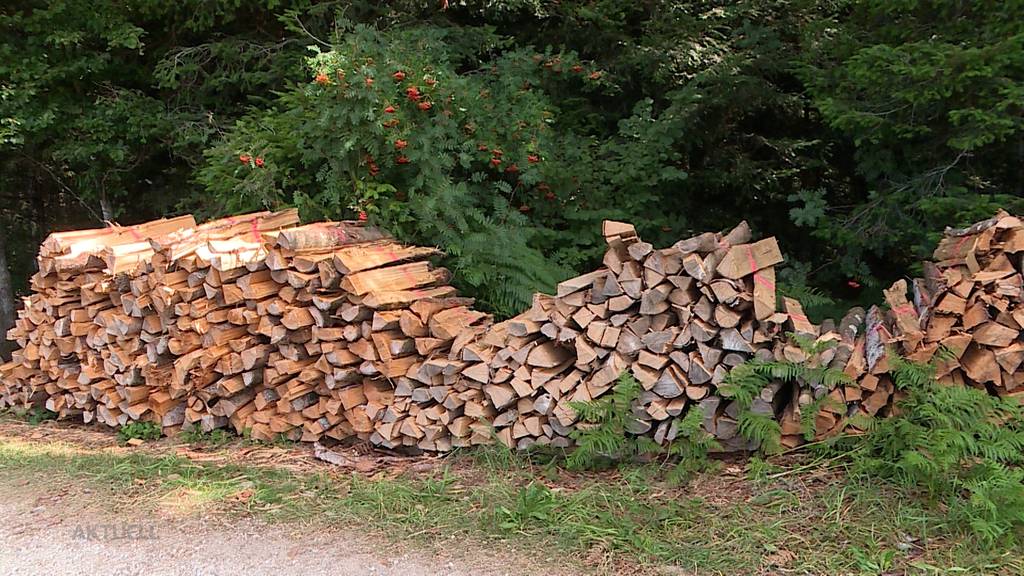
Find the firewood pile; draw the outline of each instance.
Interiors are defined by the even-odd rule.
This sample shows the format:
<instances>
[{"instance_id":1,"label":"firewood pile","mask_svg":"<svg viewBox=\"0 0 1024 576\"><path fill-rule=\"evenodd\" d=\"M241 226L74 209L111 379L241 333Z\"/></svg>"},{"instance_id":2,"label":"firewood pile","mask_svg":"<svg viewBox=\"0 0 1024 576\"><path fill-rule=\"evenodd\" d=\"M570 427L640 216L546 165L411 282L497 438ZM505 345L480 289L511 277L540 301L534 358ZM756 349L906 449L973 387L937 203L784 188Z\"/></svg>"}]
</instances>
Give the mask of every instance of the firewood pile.
<instances>
[{"instance_id":1,"label":"firewood pile","mask_svg":"<svg viewBox=\"0 0 1024 576\"><path fill-rule=\"evenodd\" d=\"M913 305L897 295L905 291L905 285L898 283L885 294L893 313L892 340L899 342L904 355L919 362L936 361L940 381L950 384L971 386L1004 397L1024 395L1024 371L1019 370L1024 357L1024 344L1020 337L1024 322L1024 306L1021 302L1024 264L1024 223L1018 218L1001 211L994 217L964 229L948 229L933 255L934 262L924 263L925 277L913 281ZM941 348L947 351L945 355L935 356Z\"/></svg>"},{"instance_id":2,"label":"firewood pile","mask_svg":"<svg viewBox=\"0 0 1024 576\"><path fill-rule=\"evenodd\" d=\"M1024 225L1005 213L965 230L948 230L924 279L898 282L885 292L886 306L852 310L837 322L810 323L796 299L776 300L775 267L784 260L774 237L754 242L746 222L724 233L704 233L659 250L640 239L631 224L607 221L602 228L608 246L601 269L560 283L554 295L537 294L529 311L497 324L454 292L448 271L431 265L436 249L402 245L378 230L353 221L300 225L295 211L235 216L198 225L190 215L133 226L50 234L40 247L39 268L10 337L21 346L0 370L0 407L44 406L62 417L119 426L135 421L155 422L168 434L185 427L228 428L266 441L281 437L305 441L357 437L387 448L408 447L436 451L497 441L522 449L537 445L572 446L571 432L581 424L571 404L601 398L629 371L644 389L634 405L631 431L667 444L677 436L679 421L692 406L701 408L705 427L726 451L756 448L736 430L741 407L719 389L731 369L753 358L797 362L844 371L853 383L831 387L821 382L771 382L750 407L781 422L785 446L805 442L804 412L814 409L814 436L822 437L856 425L858 414L882 416L892 413L900 396L889 373L888 356L894 350L918 361L931 361L942 347L953 352L938 356L942 380L1015 395L1024 348L1018 340L1024 318L1019 311Z\"/></svg>"},{"instance_id":3,"label":"firewood pile","mask_svg":"<svg viewBox=\"0 0 1024 576\"><path fill-rule=\"evenodd\" d=\"M462 373L482 386L490 419L501 442L524 449L536 443L569 446L569 433L578 420L571 403L593 401L609 391L623 372L632 372L644 389L634 409L634 434L650 434L657 442L670 442L677 434L676 422L692 404L704 407L706 426L729 448L747 444L736 434L735 407L715 393L730 368L745 362L775 338L787 316L776 314L774 265L783 261L774 238L750 243L751 233L745 222L725 234L706 233L660 250L641 240L632 225L606 221L603 231L608 247L601 269L560 283L554 296L537 295L530 310L497 326L463 350L460 359L470 363Z\"/></svg>"},{"instance_id":4,"label":"firewood pile","mask_svg":"<svg viewBox=\"0 0 1024 576\"><path fill-rule=\"evenodd\" d=\"M809 354L791 341L781 340L774 343L774 359L842 370L854 384L828 388L816 383L799 382L782 387L783 397L790 400L774 408L782 426L783 444L792 447L804 442L801 413L814 406L814 437L821 438L841 431L856 432L859 425L856 416L888 416L896 413L904 393L896 388L890 369L890 354L897 354L910 361L935 364L939 382L948 385L969 386L1003 397L1024 396L1024 371L1019 370L1024 357L1024 344L1019 336L1024 325L1024 307L1021 300L1024 283L1024 222L1004 212L964 229L947 229L930 262L924 262L925 277L898 281L883 292L885 306L852 309L837 325L828 319L819 326L800 322L801 313L790 314L790 330L818 343L828 342L821 353Z\"/></svg>"},{"instance_id":5,"label":"firewood pile","mask_svg":"<svg viewBox=\"0 0 1024 576\"><path fill-rule=\"evenodd\" d=\"M44 406L60 415L117 426L134 421L151 421L169 432L181 426L201 426L205 431L228 426L268 441L282 435L296 440L369 435L389 417L408 407L409 400L396 401L392 383L423 355L445 342L434 334L451 335L487 315L469 311L446 284L448 272L434 269L424 260L438 253L435 249L400 246L377 230L354 223L319 223L299 227L296 211L238 216L197 226L191 216L134 226L51 234L42 245L32 289L9 336L22 347L1 369L0 404L10 406ZM418 340L401 337L400 326L417 324ZM420 447L447 449L424 441Z\"/></svg>"}]
</instances>

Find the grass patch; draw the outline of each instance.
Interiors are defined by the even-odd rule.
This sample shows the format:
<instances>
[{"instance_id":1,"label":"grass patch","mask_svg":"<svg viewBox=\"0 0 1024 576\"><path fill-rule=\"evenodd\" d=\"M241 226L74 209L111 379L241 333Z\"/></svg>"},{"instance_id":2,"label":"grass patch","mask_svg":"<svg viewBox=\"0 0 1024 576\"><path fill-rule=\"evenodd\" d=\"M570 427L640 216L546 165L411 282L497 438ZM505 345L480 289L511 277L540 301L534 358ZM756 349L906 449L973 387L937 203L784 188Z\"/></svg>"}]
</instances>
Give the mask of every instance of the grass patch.
<instances>
[{"instance_id":1,"label":"grass patch","mask_svg":"<svg viewBox=\"0 0 1024 576\"><path fill-rule=\"evenodd\" d=\"M563 555L614 573L629 565L656 572L667 565L701 574L769 573L778 570L817 574L946 573L1018 574L1024 572L1023 550L1016 548L984 548L963 536L938 513L905 494L864 479L816 471L787 473L791 469L756 464L749 480L741 469L697 475L685 490L660 481L665 471L652 465L578 475L566 473L552 465L539 465L497 448L467 452L449 458L446 465L430 472L371 478L328 471L303 475L276 468L198 463L179 456L117 450L83 450L58 443L37 443L0 438L0 482L31 477L34 481L70 483L91 487L103 501L139 509L243 513L273 522L298 522L340 526L372 527L391 537L409 539L448 536L505 542L533 554Z\"/></svg>"}]
</instances>

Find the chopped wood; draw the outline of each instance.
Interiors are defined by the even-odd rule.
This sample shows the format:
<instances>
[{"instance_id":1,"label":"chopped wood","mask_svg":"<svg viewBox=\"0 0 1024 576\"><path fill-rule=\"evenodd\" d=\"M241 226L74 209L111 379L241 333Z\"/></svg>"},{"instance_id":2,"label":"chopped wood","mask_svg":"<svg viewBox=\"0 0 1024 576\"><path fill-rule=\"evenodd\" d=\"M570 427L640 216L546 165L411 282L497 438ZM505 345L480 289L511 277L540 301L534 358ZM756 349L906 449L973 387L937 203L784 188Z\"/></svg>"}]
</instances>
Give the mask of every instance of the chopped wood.
<instances>
[{"instance_id":1,"label":"chopped wood","mask_svg":"<svg viewBox=\"0 0 1024 576\"><path fill-rule=\"evenodd\" d=\"M772 237L750 244L743 244L732 246L719 263L716 270L718 274L726 278L737 279L753 274L762 269L781 263L783 259L776 240Z\"/></svg>"},{"instance_id":2,"label":"chopped wood","mask_svg":"<svg viewBox=\"0 0 1024 576\"><path fill-rule=\"evenodd\" d=\"M302 441L358 437L381 447L443 450L498 440L518 449L542 443L568 448L577 416L569 404L602 398L628 369L644 388L627 429L666 443L678 434L677 422L693 404L704 408L705 426L726 450L752 447L737 431L738 403L722 400L719 389L729 370L752 358L783 359L843 370L855 383L831 388L816 382L773 383L756 398L752 409L781 419L786 447L802 443L801 409L826 395L832 401L813 419L818 437L842 430L848 413L891 414L899 397L888 371L893 352L915 361L934 361L941 381L1024 397L1022 312L1024 224L1005 213L964 231L948 231L923 279L898 282L884 293L887 306L852 310L838 322L809 323L798 301L786 298L783 313L776 311L775 269L782 256L773 237L753 242L746 222L724 233L704 233L661 250L641 240L631 224L606 221L604 267L561 283L554 296L537 295L530 310L497 326L447 285L449 273L430 264L438 249L403 245L360 223L320 223L297 226L297 213L289 211L238 216L197 226L188 216L133 227L51 234L40 249L38 273L10 336L20 347L0 369L0 406L45 406L59 414L117 426L144 419L166 427L229 427L268 440L280 435ZM787 338L790 330L813 340L814 350L804 350Z\"/></svg>"}]
</instances>

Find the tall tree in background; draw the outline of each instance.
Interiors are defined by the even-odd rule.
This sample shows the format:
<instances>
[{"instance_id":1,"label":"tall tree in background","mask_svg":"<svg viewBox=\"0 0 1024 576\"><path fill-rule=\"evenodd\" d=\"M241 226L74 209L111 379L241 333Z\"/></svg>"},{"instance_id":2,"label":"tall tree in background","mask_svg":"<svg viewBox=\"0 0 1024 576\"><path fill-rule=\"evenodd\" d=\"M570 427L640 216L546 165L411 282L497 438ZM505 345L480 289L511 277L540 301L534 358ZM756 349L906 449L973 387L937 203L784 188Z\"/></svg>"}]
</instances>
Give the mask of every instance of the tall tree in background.
<instances>
[{"instance_id":1,"label":"tall tree in background","mask_svg":"<svg viewBox=\"0 0 1024 576\"><path fill-rule=\"evenodd\" d=\"M1000 207L1021 210L1024 190L1024 92L1024 1L871 0L858 2L839 2L836 11L823 13L813 26L805 47L801 73L816 108L828 124L855 147L855 176L863 181L863 191L852 198L828 188L805 190L798 194L797 223L815 229L817 237L832 242L837 257L848 270L862 265L866 259L887 260L890 274L927 255L944 226L984 219Z\"/></svg>"},{"instance_id":2,"label":"tall tree in background","mask_svg":"<svg viewBox=\"0 0 1024 576\"><path fill-rule=\"evenodd\" d=\"M4 230L0 226L0 331L3 331L4 336L0 338L0 358L9 358L10 344L6 339L6 332L14 323L15 301L10 272L7 260L7 243Z\"/></svg>"}]
</instances>

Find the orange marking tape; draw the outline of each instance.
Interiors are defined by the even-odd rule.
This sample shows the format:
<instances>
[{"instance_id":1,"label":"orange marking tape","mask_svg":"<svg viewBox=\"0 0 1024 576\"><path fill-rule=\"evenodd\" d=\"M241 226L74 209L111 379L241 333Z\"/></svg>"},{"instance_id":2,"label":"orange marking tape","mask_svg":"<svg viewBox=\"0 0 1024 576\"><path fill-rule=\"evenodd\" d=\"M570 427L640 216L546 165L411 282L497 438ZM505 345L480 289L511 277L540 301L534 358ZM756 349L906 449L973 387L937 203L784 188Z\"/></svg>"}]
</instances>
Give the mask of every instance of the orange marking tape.
<instances>
[{"instance_id":1,"label":"orange marking tape","mask_svg":"<svg viewBox=\"0 0 1024 576\"><path fill-rule=\"evenodd\" d=\"M753 254L752 245L748 244L746 248L747 248L748 261L751 269L751 273L756 273L758 269L756 261Z\"/></svg>"},{"instance_id":2,"label":"orange marking tape","mask_svg":"<svg viewBox=\"0 0 1024 576\"><path fill-rule=\"evenodd\" d=\"M969 235L961 238L956 244L954 248L955 255L959 255L961 248L965 242L974 235Z\"/></svg>"},{"instance_id":3,"label":"orange marking tape","mask_svg":"<svg viewBox=\"0 0 1024 576\"><path fill-rule=\"evenodd\" d=\"M774 290L775 288L775 283L769 280L765 277L757 272L754 272L753 277L755 282L762 285L769 289Z\"/></svg>"},{"instance_id":4,"label":"orange marking tape","mask_svg":"<svg viewBox=\"0 0 1024 576\"><path fill-rule=\"evenodd\" d=\"M405 279L414 285L416 284L415 278L407 267L402 269L402 274Z\"/></svg>"},{"instance_id":5,"label":"orange marking tape","mask_svg":"<svg viewBox=\"0 0 1024 576\"><path fill-rule=\"evenodd\" d=\"M347 235L343 229L339 227L329 228L328 232L341 244L347 243Z\"/></svg>"}]
</instances>

